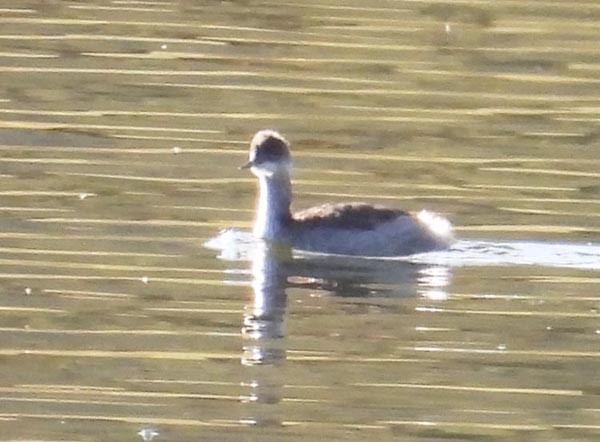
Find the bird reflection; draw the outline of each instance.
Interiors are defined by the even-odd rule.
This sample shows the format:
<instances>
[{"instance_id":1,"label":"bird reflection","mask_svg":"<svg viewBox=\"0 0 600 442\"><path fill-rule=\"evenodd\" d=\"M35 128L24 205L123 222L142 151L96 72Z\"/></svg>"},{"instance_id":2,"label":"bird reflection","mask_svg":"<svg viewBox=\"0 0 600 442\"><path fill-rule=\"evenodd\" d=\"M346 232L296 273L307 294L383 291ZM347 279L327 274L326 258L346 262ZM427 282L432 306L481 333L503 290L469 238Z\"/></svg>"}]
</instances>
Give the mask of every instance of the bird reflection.
<instances>
[{"instance_id":1,"label":"bird reflection","mask_svg":"<svg viewBox=\"0 0 600 442\"><path fill-rule=\"evenodd\" d=\"M278 415L278 404L282 401L285 380L282 369L286 360L286 329L287 289L302 288L326 292L339 297L405 297L422 296L433 299L444 299L451 275L447 267L426 265L394 260L372 260L326 256L295 256L289 248L267 243L256 244L251 255L251 265L253 298L245 308L242 331L244 341L241 362L247 369L244 384L249 390L243 401L252 404L251 417L246 416L242 421L256 425L279 425L282 420Z\"/></svg>"},{"instance_id":2,"label":"bird reflection","mask_svg":"<svg viewBox=\"0 0 600 442\"><path fill-rule=\"evenodd\" d=\"M276 363L285 359L285 348L278 342L285 338L285 314L287 303L286 288L288 272L286 268L291 257L290 250L265 243L258 246L252 260L252 285L254 294L252 303L245 307L244 320L242 331L245 342L242 360L243 365L252 365Z\"/></svg>"}]
</instances>

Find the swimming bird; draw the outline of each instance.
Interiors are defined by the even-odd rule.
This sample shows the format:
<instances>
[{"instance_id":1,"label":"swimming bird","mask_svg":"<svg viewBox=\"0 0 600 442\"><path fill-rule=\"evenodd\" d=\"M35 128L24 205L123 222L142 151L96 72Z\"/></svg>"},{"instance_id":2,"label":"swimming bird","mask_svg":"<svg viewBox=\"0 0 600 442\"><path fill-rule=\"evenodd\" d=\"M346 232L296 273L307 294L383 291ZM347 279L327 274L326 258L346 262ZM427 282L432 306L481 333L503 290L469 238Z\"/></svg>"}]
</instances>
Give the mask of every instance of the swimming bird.
<instances>
[{"instance_id":1,"label":"swimming bird","mask_svg":"<svg viewBox=\"0 0 600 442\"><path fill-rule=\"evenodd\" d=\"M239 168L250 170L258 178L259 190L253 233L255 237L265 240L283 243L300 250L332 254L368 256L402 256L447 248L453 242L452 227L446 219L425 210L414 216L403 210L364 203L349 203L325 204L295 213L291 213L292 189L290 176L292 163L290 145L284 137L274 130L261 130L251 139L249 161Z\"/></svg>"}]
</instances>

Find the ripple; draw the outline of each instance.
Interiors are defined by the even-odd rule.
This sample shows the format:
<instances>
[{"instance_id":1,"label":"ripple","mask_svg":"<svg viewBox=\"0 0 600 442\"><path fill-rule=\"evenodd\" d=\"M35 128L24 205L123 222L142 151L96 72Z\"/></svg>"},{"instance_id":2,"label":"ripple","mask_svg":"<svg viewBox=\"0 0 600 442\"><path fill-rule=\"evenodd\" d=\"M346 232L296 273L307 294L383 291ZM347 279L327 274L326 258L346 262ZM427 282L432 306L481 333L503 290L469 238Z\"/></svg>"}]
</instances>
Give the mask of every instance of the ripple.
<instances>
[{"instance_id":1,"label":"ripple","mask_svg":"<svg viewBox=\"0 0 600 442\"><path fill-rule=\"evenodd\" d=\"M459 240L449 249L444 251L423 253L407 257L378 258L368 257L356 257L351 259L375 259L385 261L395 260L449 267L506 266L533 266L570 268L590 270L600 270L600 245L592 243L580 243L533 241L515 241L499 242L483 240ZM249 260L260 241L256 240L250 232L238 229L226 229L215 237L210 239L204 244L207 248L220 251L219 258L226 260ZM297 251L302 257L315 255Z\"/></svg>"}]
</instances>

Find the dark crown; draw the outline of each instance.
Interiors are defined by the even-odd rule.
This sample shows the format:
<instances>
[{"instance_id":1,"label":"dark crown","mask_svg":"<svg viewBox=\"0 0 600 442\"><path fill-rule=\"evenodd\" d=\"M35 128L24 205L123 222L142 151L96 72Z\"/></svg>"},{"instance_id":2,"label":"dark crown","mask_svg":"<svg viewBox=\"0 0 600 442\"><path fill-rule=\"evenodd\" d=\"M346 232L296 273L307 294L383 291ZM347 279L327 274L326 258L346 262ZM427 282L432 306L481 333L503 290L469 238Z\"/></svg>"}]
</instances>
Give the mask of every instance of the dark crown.
<instances>
[{"instance_id":1,"label":"dark crown","mask_svg":"<svg viewBox=\"0 0 600 442\"><path fill-rule=\"evenodd\" d=\"M277 132L270 130L261 130L253 138L251 144L251 158L254 163L257 164L268 162L278 162L290 159L291 155L290 154L289 143Z\"/></svg>"}]
</instances>

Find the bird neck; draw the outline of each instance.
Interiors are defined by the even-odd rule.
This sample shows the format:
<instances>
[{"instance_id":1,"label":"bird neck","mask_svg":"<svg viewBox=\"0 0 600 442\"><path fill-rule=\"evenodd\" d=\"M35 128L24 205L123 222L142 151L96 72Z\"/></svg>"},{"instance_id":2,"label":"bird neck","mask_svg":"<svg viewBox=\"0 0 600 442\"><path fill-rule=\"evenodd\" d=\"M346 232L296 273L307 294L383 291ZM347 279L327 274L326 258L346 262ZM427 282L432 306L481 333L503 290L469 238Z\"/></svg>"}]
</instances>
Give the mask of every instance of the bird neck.
<instances>
[{"instance_id":1,"label":"bird neck","mask_svg":"<svg viewBox=\"0 0 600 442\"><path fill-rule=\"evenodd\" d=\"M289 173L285 172L281 172L270 176L263 175L259 177L259 195L254 228L254 235L260 238L272 240L282 239L283 233L283 229L288 225L292 219L290 209L292 193Z\"/></svg>"}]
</instances>

